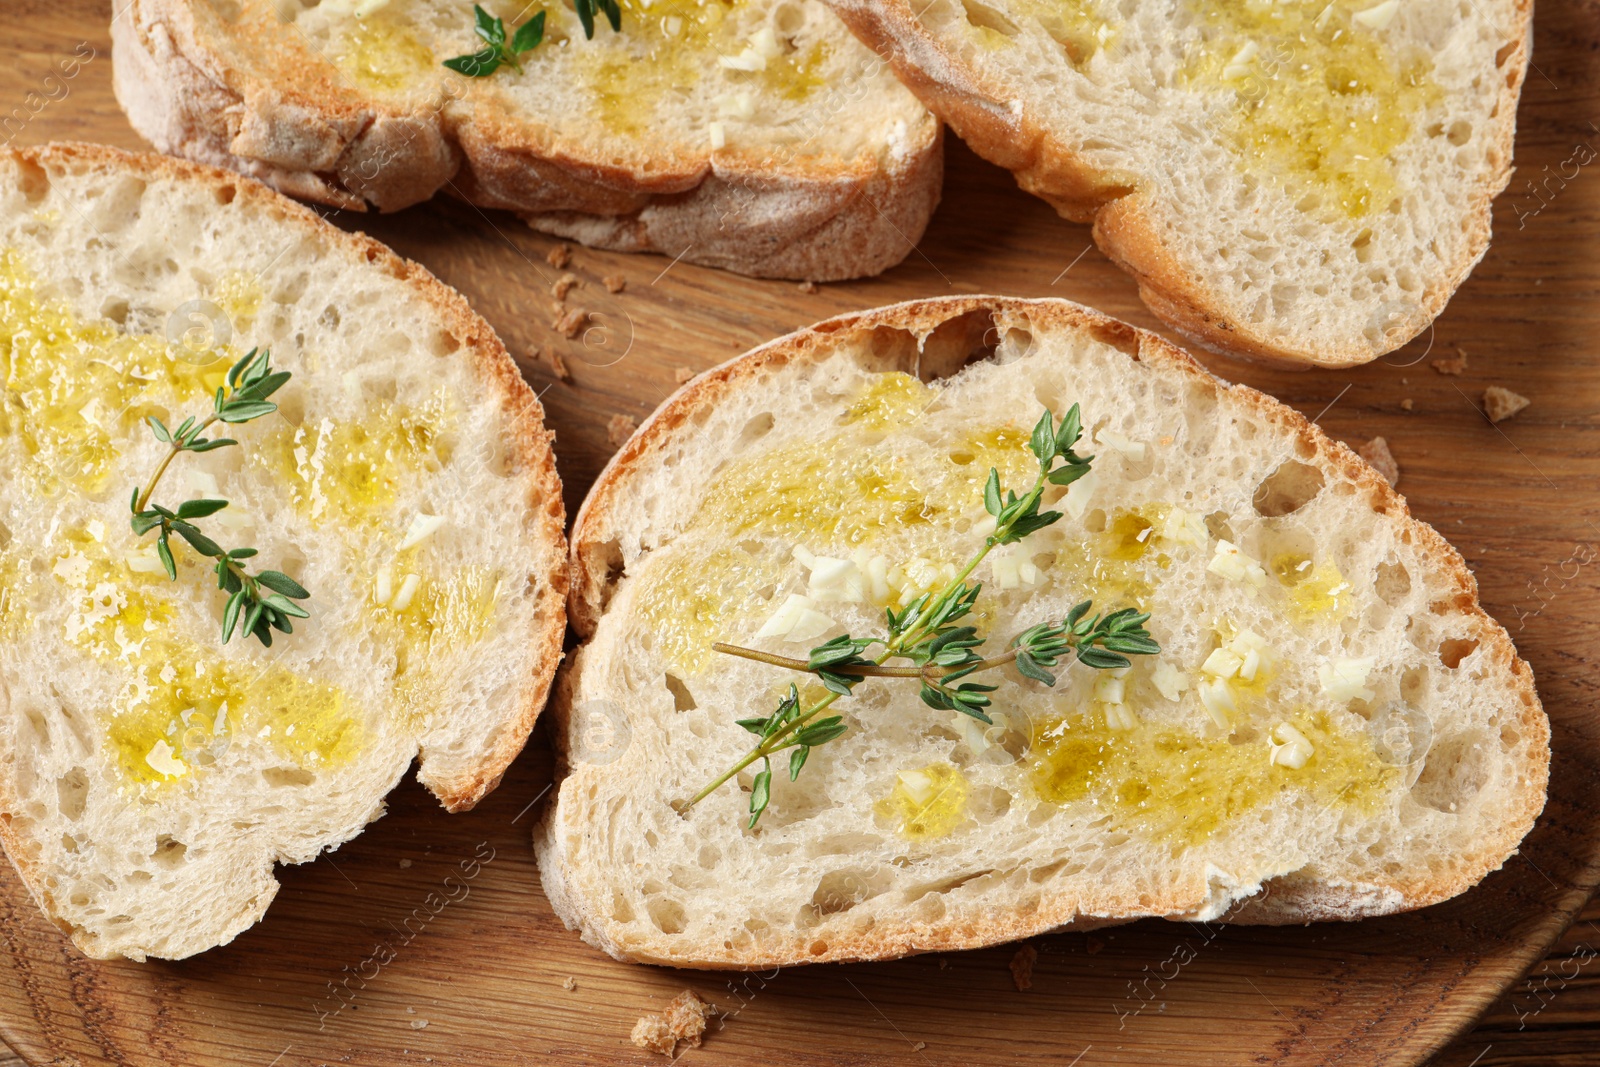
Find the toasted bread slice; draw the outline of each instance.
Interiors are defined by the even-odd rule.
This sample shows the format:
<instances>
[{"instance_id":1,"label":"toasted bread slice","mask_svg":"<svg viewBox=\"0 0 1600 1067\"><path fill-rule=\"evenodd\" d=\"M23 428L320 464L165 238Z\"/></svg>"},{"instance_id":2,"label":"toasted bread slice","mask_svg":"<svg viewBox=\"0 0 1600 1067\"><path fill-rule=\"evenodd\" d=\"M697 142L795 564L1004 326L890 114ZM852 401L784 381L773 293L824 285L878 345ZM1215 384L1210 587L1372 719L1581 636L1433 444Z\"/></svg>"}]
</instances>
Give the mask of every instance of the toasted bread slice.
<instances>
[{"instance_id":1,"label":"toasted bread slice","mask_svg":"<svg viewBox=\"0 0 1600 1067\"><path fill-rule=\"evenodd\" d=\"M487 77L470 78L442 66L444 60L479 50L471 5L448 0L241 0L117 0L113 34L116 94L136 129L161 150L239 170L293 195L343 207L397 210L445 189L480 206L516 210L537 228L602 248L655 252L757 276L832 280L879 273L907 255L937 204L942 177L941 126L819 0L622 0L620 33L601 22L589 40L569 4L544 7L544 42ZM483 7L508 21L535 17L528 4L486 0Z\"/></svg>"},{"instance_id":2,"label":"toasted bread slice","mask_svg":"<svg viewBox=\"0 0 1600 1067\"><path fill-rule=\"evenodd\" d=\"M892 60L906 82L980 154L1015 173L1020 184L1075 221L1093 221L1095 242L1136 279L1151 311L1196 342L1225 353L1295 364L1337 366L1364 363L1402 345L1428 327L1488 248L1491 201L1509 182L1517 101L1530 54L1531 0L1498 0L1461 6L1437 0L1282 0L1273 2L988 0L829 0L858 34Z\"/></svg>"},{"instance_id":3,"label":"toasted bread slice","mask_svg":"<svg viewBox=\"0 0 1600 1067\"><path fill-rule=\"evenodd\" d=\"M693 967L752 967L975 947L1050 930L1154 916L1269 922L1351 919L1421 907L1465 891L1510 856L1544 805L1549 731L1528 671L1502 628L1481 610L1462 558L1369 467L1294 411L1253 390L1223 383L1165 341L1068 302L972 297L910 303L832 319L757 349L690 382L641 427L597 481L572 530L572 617L583 640L552 701L565 778L534 839L545 890L562 919L616 958ZM1081 402L1093 474L1044 500L1065 517L973 573L985 585L974 614L992 656L1015 634L1091 598L1097 612L1138 605L1162 648L1111 687L1077 664L1048 689L1007 667L991 672L994 727L925 706L907 679L869 679L829 711L846 715L847 734L813 751L796 781L779 758L769 810L748 830L750 771L680 814L681 804L747 752L754 741L734 720L768 715L793 680L815 698L806 676L710 650L717 640L802 659L827 636L882 634L884 610L945 579L983 543L983 486L990 467L1019 493L1032 481L1029 430L1045 406L1059 414ZM793 593L813 596L828 628L797 643L757 634ZM888 578L881 597L845 581L823 596L799 549Z\"/></svg>"},{"instance_id":4,"label":"toasted bread slice","mask_svg":"<svg viewBox=\"0 0 1600 1067\"><path fill-rule=\"evenodd\" d=\"M565 633L564 508L540 407L492 331L452 289L365 237L343 233L254 181L191 163L80 144L0 153L0 356L6 371L0 442L0 843L42 908L91 957L180 958L226 942L261 918L277 889L273 864L303 862L351 837L383 811L384 797L417 758L419 779L452 811L469 808L493 788L524 742L545 700ZM226 549L256 547L253 570L282 569L310 590L309 616L271 644L220 634L225 600L207 560L173 536L178 580L168 580L149 536L130 529L130 490L148 483L167 451L144 420L153 415L175 430L187 415L207 416L232 360L260 345L291 378L274 397L279 411L226 429L238 445L175 457L151 500L170 509L191 498L225 498L229 506L196 524Z\"/></svg>"}]
</instances>

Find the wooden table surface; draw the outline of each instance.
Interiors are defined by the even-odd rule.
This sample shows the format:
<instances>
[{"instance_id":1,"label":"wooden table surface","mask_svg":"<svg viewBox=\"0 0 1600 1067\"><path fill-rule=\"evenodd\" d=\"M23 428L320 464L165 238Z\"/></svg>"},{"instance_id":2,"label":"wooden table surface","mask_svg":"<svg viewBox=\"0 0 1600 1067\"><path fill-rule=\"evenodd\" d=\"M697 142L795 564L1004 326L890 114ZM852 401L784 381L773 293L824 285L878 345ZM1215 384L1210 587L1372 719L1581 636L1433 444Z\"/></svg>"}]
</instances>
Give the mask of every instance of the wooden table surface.
<instances>
[{"instance_id":1,"label":"wooden table surface","mask_svg":"<svg viewBox=\"0 0 1600 1067\"><path fill-rule=\"evenodd\" d=\"M1356 371L1294 374L1207 360L1222 375L1256 384L1315 418L1330 434L1354 444L1380 434L1388 439L1404 471L1400 485L1418 513L1456 543L1478 574L1487 608L1507 625L1532 662L1547 703L1583 709L1557 730L1557 777L1569 789L1567 834L1595 836L1586 816L1600 804L1600 785L1576 774L1561 744L1584 743L1583 776L1594 767L1595 664L1600 652L1600 568L1595 567L1600 498L1600 178L1583 165L1600 139L1600 0L1569 0L1540 8L1534 60L1520 115L1516 181L1495 207L1496 245L1432 332L1392 358ZM1146 327L1158 326L1138 302L1133 285L1091 247L1086 228L1066 223L1015 190L1011 180L952 142L944 205L923 242L890 277L803 294L783 283L719 296L717 275L664 260L576 251L572 268L585 280L579 294L610 332L566 353L571 381L556 379L547 354L564 343L549 327L556 313L543 254L553 245L510 219L445 200L386 218L335 217L339 225L368 230L462 290L505 339L548 406L571 510L612 449L607 423L618 415L638 420L674 389L676 367L706 368L778 333L837 312L909 296L981 291L1069 296ZM93 140L139 149L110 92L109 0L0 0L0 141ZM1443 1067L1600 1063L1600 908L1593 901L1548 955L1432 1062ZM1489 383L1529 394L1534 407L1498 429L1486 425L1473 404ZM1556 898L1570 885L1592 885L1596 850L1590 848L1561 870L1537 868ZM58 60L88 47L93 56L67 81L46 79ZM1462 350L1470 359L1461 376L1437 374L1430 361ZM627 276L629 291L613 298L598 282L609 272ZM1507 877L1532 878L1527 857L1511 860ZM507 288L508 271L523 271L529 284ZM1370 1062L1337 1050L1326 1062ZM0 1051L0 1067L22 1064Z\"/></svg>"}]
</instances>

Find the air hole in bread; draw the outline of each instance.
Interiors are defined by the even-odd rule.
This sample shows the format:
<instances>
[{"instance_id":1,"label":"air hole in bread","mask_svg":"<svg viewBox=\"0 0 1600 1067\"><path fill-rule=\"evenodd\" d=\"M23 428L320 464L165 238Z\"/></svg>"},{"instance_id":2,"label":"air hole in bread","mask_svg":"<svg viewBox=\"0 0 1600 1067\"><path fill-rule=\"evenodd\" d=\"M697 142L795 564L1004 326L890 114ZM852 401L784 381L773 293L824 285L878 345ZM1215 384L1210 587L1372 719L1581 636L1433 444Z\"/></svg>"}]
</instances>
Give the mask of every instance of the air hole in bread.
<instances>
[{"instance_id":1,"label":"air hole in bread","mask_svg":"<svg viewBox=\"0 0 1600 1067\"><path fill-rule=\"evenodd\" d=\"M636 916L631 904L621 891L614 889L612 894L611 909L612 918L619 923L632 923Z\"/></svg>"},{"instance_id":2,"label":"air hole in bread","mask_svg":"<svg viewBox=\"0 0 1600 1067\"><path fill-rule=\"evenodd\" d=\"M770 432L775 423L775 416L770 412L763 412L747 420L741 431L738 438L731 450L735 454L740 452Z\"/></svg>"},{"instance_id":3,"label":"air hole in bread","mask_svg":"<svg viewBox=\"0 0 1600 1067\"><path fill-rule=\"evenodd\" d=\"M34 735L38 746L41 750L48 751L51 746L51 733L48 721L42 709L35 706L23 708L23 715Z\"/></svg>"},{"instance_id":4,"label":"air hole in bread","mask_svg":"<svg viewBox=\"0 0 1600 1067\"><path fill-rule=\"evenodd\" d=\"M826 953L828 949L828 943L824 940L815 940L809 947L809 952L815 956L820 956Z\"/></svg>"},{"instance_id":5,"label":"air hole in bread","mask_svg":"<svg viewBox=\"0 0 1600 1067\"><path fill-rule=\"evenodd\" d=\"M1209 535L1214 539L1235 540L1231 525L1231 516L1225 511L1218 510L1206 515L1204 521Z\"/></svg>"},{"instance_id":6,"label":"air hole in bread","mask_svg":"<svg viewBox=\"0 0 1600 1067\"><path fill-rule=\"evenodd\" d=\"M88 773L83 767L75 767L57 780L58 810L62 816L71 821L76 821L81 818L85 810L88 788Z\"/></svg>"},{"instance_id":7,"label":"air hole in bread","mask_svg":"<svg viewBox=\"0 0 1600 1067\"><path fill-rule=\"evenodd\" d=\"M1097 341L1115 349L1127 356L1137 359L1139 354L1139 334L1135 328L1119 321L1105 320L1091 325L1087 331Z\"/></svg>"},{"instance_id":8,"label":"air hole in bread","mask_svg":"<svg viewBox=\"0 0 1600 1067\"><path fill-rule=\"evenodd\" d=\"M805 26L806 18L804 10L799 3L784 2L776 5L771 16L773 25L778 34L784 36L791 36L797 33Z\"/></svg>"},{"instance_id":9,"label":"air hole in bread","mask_svg":"<svg viewBox=\"0 0 1600 1067\"><path fill-rule=\"evenodd\" d=\"M1447 639L1441 642L1438 647L1438 656L1447 668L1454 669L1458 668L1461 662L1479 646L1476 639L1465 638L1463 639Z\"/></svg>"},{"instance_id":10,"label":"air hole in bread","mask_svg":"<svg viewBox=\"0 0 1600 1067\"><path fill-rule=\"evenodd\" d=\"M1477 794L1487 782L1487 771L1483 751L1488 740L1477 732L1467 732L1440 739L1428 752L1424 766L1410 792L1418 803L1441 812L1453 813Z\"/></svg>"},{"instance_id":11,"label":"air hole in bread","mask_svg":"<svg viewBox=\"0 0 1600 1067\"><path fill-rule=\"evenodd\" d=\"M1253 497L1253 507L1259 515L1269 518L1286 516L1302 508L1320 493L1324 485L1324 475L1320 469L1297 460L1287 460L1258 485Z\"/></svg>"},{"instance_id":12,"label":"air hole in bread","mask_svg":"<svg viewBox=\"0 0 1600 1067\"><path fill-rule=\"evenodd\" d=\"M1459 147L1464 146L1471 141L1472 133L1472 124L1464 120L1459 120L1451 124L1448 130L1447 138L1452 145Z\"/></svg>"},{"instance_id":13,"label":"air hole in bread","mask_svg":"<svg viewBox=\"0 0 1600 1067\"><path fill-rule=\"evenodd\" d=\"M129 303L125 298L117 297L108 297L102 304L100 308L100 316L122 325L126 324L129 312Z\"/></svg>"},{"instance_id":14,"label":"air hole in bread","mask_svg":"<svg viewBox=\"0 0 1600 1067\"><path fill-rule=\"evenodd\" d=\"M290 305L298 303L309 287L311 276L309 272L299 272L287 278L280 280L274 287L270 295L272 301L279 304Z\"/></svg>"},{"instance_id":15,"label":"air hole in bread","mask_svg":"<svg viewBox=\"0 0 1600 1067\"><path fill-rule=\"evenodd\" d=\"M675 710L681 712L695 709L697 704L691 692L684 681L669 672L664 677L666 687L672 695Z\"/></svg>"},{"instance_id":16,"label":"air hole in bread","mask_svg":"<svg viewBox=\"0 0 1600 1067\"><path fill-rule=\"evenodd\" d=\"M683 932L687 924L687 914L683 905L674 899L657 897L648 902L646 908L650 921L663 934L677 934Z\"/></svg>"},{"instance_id":17,"label":"air hole in bread","mask_svg":"<svg viewBox=\"0 0 1600 1067\"><path fill-rule=\"evenodd\" d=\"M1412 704L1421 704L1431 688L1429 673L1425 667L1415 667L1402 672L1400 683L1400 692L1402 699Z\"/></svg>"},{"instance_id":18,"label":"air hole in bread","mask_svg":"<svg viewBox=\"0 0 1600 1067\"><path fill-rule=\"evenodd\" d=\"M997 786L986 786L973 789L969 795L968 810L979 823L988 822L1006 815L1009 811L1013 797L1010 792Z\"/></svg>"},{"instance_id":19,"label":"air hole in bread","mask_svg":"<svg viewBox=\"0 0 1600 1067\"><path fill-rule=\"evenodd\" d=\"M992 313L987 309L976 309L943 321L921 340L915 366L917 375L924 383L951 376L968 364L989 358L998 348L1001 338Z\"/></svg>"},{"instance_id":20,"label":"air hole in bread","mask_svg":"<svg viewBox=\"0 0 1600 1067\"><path fill-rule=\"evenodd\" d=\"M1397 607L1399 603L1411 590L1411 580L1409 572L1402 564L1385 562L1377 565L1373 589L1382 601L1392 607Z\"/></svg>"},{"instance_id":21,"label":"air hole in bread","mask_svg":"<svg viewBox=\"0 0 1600 1067\"><path fill-rule=\"evenodd\" d=\"M237 186L230 184L226 184L214 188L213 195L216 203L224 206L230 204L236 199L239 190Z\"/></svg>"},{"instance_id":22,"label":"air hole in bread","mask_svg":"<svg viewBox=\"0 0 1600 1067\"><path fill-rule=\"evenodd\" d=\"M18 171L18 187L25 198L31 203L37 204L48 195L51 185L48 174L42 166L35 162L25 159L17 159L16 164Z\"/></svg>"},{"instance_id":23,"label":"air hole in bread","mask_svg":"<svg viewBox=\"0 0 1600 1067\"><path fill-rule=\"evenodd\" d=\"M722 856L721 850L712 844L707 843L702 845L697 854L697 862L704 870L712 870L719 864Z\"/></svg>"},{"instance_id":24,"label":"air hole in bread","mask_svg":"<svg viewBox=\"0 0 1600 1067\"><path fill-rule=\"evenodd\" d=\"M1495 63L1496 67L1503 67L1511 56L1516 52L1518 45L1516 39L1508 42L1495 52Z\"/></svg>"},{"instance_id":25,"label":"air hole in bread","mask_svg":"<svg viewBox=\"0 0 1600 1067\"><path fill-rule=\"evenodd\" d=\"M315 782L315 776L309 771L294 767L269 767L262 769L260 773L263 780L268 786L276 788L305 787Z\"/></svg>"},{"instance_id":26,"label":"air hole in bread","mask_svg":"<svg viewBox=\"0 0 1600 1067\"><path fill-rule=\"evenodd\" d=\"M177 840L169 835L163 834L158 837L156 847L151 857L157 865L167 869L172 869L181 865L186 859L187 847L185 843Z\"/></svg>"},{"instance_id":27,"label":"air hole in bread","mask_svg":"<svg viewBox=\"0 0 1600 1067\"><path fill-rule=\"evenodd\" d=\"M822 875L811 899L810 909L815 918L843 912L886 891L893 883L893 874L881 867L847 867Z\"/></svg>"},{"instance_id":28,"label":"air hole in bread","mask_svg":"<svg viewBox=\"0 0 1600 1067\"><path fill-rule=\"evenodd\" d=\"M1020 28L1001 11L975 0L961 0L966 19L972 26L997 32L1009 37L1016 37L1020 32Z\"/></svg>"},{"instance_id":29,"label":"air hole in bread","mask_svg":"<svg viewBox=\"0 0 1600 1067\"><path fill-rule=\"evenodd\" d=\"M1085 530L1094 533L1104 532L1107 526L1107 516L1104 510L1096 508L1086 513L1083 520Z\"/></svg>"}]
</instances>

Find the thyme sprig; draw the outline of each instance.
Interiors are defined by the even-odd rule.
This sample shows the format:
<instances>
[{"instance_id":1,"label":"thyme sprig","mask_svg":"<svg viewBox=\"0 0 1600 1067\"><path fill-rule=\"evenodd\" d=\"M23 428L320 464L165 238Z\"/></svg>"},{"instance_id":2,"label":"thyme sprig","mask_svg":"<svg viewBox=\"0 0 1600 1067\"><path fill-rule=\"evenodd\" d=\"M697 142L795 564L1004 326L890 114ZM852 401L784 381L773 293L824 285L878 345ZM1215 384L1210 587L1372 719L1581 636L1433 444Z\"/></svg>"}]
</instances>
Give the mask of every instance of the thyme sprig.
<instances>
[{"instance_id":1,"label":"thyme sprig","mask_svg":"<svg viewBox=\"0 0 1600 1067\"><path fill-rule=\"evenodd\" d=\"M763 765L753 779L748 827L754 828L771 801L772 756L790 750L789 777L796 780L812 749L842 736L847 728L840 715L817 718L867 678L917 678L921 700L932 708L962 713L987 724L994 685L965 680L971 675L1013 663L1025 677L1053 686L1052 668L1072 656L1093 670L1129 667L1128 656L1156 654L1161 650L1143 626L1150 616L1131 608L1090 616L1091 601L1079 603L1060 620L1040 623L1016 635L1004 653L986 658L977 651L985 642L973 626L956 624L972 611L983 585L967 580L993 548L1014 543L1060 520L1060 512L1039 510L1046 485L1069 485L1090 472L1093 456L1079 456L1074 449L1082 433L1080 410L1076 403L1059 422L1047 408L1030 436L1029 448L1039 462L1033 485L1021 495L1003 490L997 469L991 468L982 497L995 526L958 574L939 591L924 593L900 609L885 610L886 635L866 638L841 635L813 648L804 661L719 642L716 651L814 675L829 692L806 709L794 684L769 716L738 720L738 724L759 738L755 748L687 802L691 807L757 761ZM891 660L907 660L908 666L889 666Z\"/></svg>"},{"instance_id":2,"label":"thyme sprig","mask_svg":"<svg viewBox=\"0 0 1600 1067\"><path fill-rule=\"evenodd\" d=\"M503 66L510 66L520 74L524 71L516 58L543 43L546 14L542 9L509 36L503 19L492 15L480 5L474 4L474 31L485 43L479 51L443 60L444 66L468 77L478 78L490 76ZM593 39L597 13L603 14L613 31L621 32L621 11L618 0L575 0L574 8L583 27L586 39Z\"/></svg>"},{"instance_id":3,"label":"thyme sprig","mask_svg":"<svg viewBox=\"0 0 1600 1067\"><path fill-rule=\"evenodd\" d=\"M229 506L226 500L201 498L186 501L173 510L152 503L151 498L174 459L183 452L201 453L239 444L232 438L206 439L202 434L216 423L242 424L278 410L268 398L290 380L290 372L272 370L269 349L253 349L229 369L225 385L217 388L211 414L203 418L190 417L172 431L155 415L146 418L154 437L171 447L146 485L134 489L130 500L130 526L138 538L157 530L157 554L170 580L177 581L177 570L169 539L175 533L199 554L217 560L213 568L219 588L230 594L223 613L222 641L227 644L236 628L271 647L273 629L292 634L291 618L308 618L310 613L292 601L307 599L311 594L292 578L276 569L251 574L242 562L259 554L253 547L225 550L192 522L213 515Z\"/></svg>"}]
</instances>

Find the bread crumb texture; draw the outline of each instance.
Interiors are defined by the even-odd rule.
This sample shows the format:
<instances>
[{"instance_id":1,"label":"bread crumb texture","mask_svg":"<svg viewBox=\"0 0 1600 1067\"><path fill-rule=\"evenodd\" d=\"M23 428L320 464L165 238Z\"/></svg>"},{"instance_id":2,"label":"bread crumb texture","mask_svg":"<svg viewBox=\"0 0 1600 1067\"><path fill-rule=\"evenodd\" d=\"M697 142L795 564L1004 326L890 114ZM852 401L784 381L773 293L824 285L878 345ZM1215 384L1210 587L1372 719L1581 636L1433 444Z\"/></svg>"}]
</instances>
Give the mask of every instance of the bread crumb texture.
<instances>
[{"instance_id":1,"label":"bread crumb texture","mask_svg":"<svg viewBox=\"0 0 1600 1067\"><path fill-rule=\"evenodd\" d=\"M1509 389L1496 385L1490 385L1483 393L1483 404L1485 413L1492 423L1498 423L1514 416L1528 407L1532 403L1529 399Z\"/></svg>"},{"instance_id":2,"label":"bread crumb texture","mask_svg":"<svg viewBox=\"0 0 1600 1067\"><path fill-rule=\"evenodd\" d=\"M656 415L592 493L575 533L577 652L556 737L570 768L536 841L544 884L562 918L623 959L725 966L889 956L1015 939L1077 921L1157 915L1215 918L1253 899L1257 921L1349 918L1410 908L1460 892L1500 864L1541 810L1547 763L1547 723L1505 632L1479 610L1460 558L1429 528L1411 520L1382 477L1287 408L1249 389L1225 386L1167 344L1067 303L971 299L897 306L825 323L700 377ZM983 541L987 475L1020 492L1033 478L1028 433L1045 407L1060 414L1080 403L1093 474L1044 496L1061 521L987 558L972 577L985 585L971 622L992 648L1090 598L1096 610L1142 609L1162 650L1116 679L1068 666L1051 688L996 670L991 725L924 706L913 685L870 680L837 705L849 732L811 755L798 781L778 772L759 829L748 830L749 771L683 813L674 807L743 756L751 739L733 720L768 713L793 681L810 702L821 686L710 648L719 640L795 657L834 635L878 633L885 612L945 583Z\"/></svg>"},{"instance_id":3,"label":"bread crumb texture","mask_svg":"<svg viewBox=\"0 0 1600 1067\"><path fill-rule=\"evenodd\" d=\"M830 0L864 38L910 70L923 97L979 154L1017 172L1022 185L1081 222L1096 216L1095 239L1138 280L1151 310L1211 346L1264 357L1338 365L1365 362L1404 343L1425 329L1488 245L1490 200L1509 181L1516 98L1526 70L1530 5L1510 0L1470 5L1382 0L1155 0Z\"/></svg>"},{"instance_id":4,"label":"bread crumb texture","mask_svg":"<svg viewBox=\"0 0 1600 1067\"><path fill-rule=\"evenodd\" d=\"M613 415L607 423L607 433L608 443L614 448L619 448L626 443L639 426L636 419L623 414Z\"/></svg>"},{"instance_id":5,"label":"bread crumb texture","mask_svg":"<svg viewBox=\"0 0 1600 1067\"><path fill-rule=\"evenodd\" d=\"M69 146L0 156L0 478L6 503L0 511L0 838L43 908L89 955L178 958L227 941L261 916L276 891L273 864L303 862L349 838L382 812L383 798L422 751L421 778L452 807L469 806L492 785L538 713L563 625L559 493L535 402L488 329L449 291L374 244L342 234L270 192L230 174L102 149ZM222 598L207 561L173 538L179 580L169 581L148 538L129 531L129 488L146 483L167 452L144 421L206 415L230 365L258 345L293 379L274 396L278 412L228 429L238 446L177 456L152 499L170 508L191 497L224 498L228 506L199 525L227 548L255 546L257 567L287 570L311 591L310 616L266 649L251 638L220 642Z\"/></svg>"},{"instance_id":6,"label":"bread crumb texture","mask_svg":"<svg viewBox=\"0 0 1600 1067\"><path fill-rule=\"evenodd\" d=\"M639 1047L665 1056L675 1056L679 1043L693 1049L700 1047L707 1024L707 1019L715 1010L712 1004L704 1000L691 990L684 990L671 1001L663 1012L647 1014L637 1021L631 1033L632 1042Z\"/></svg>"}]
</instances>

